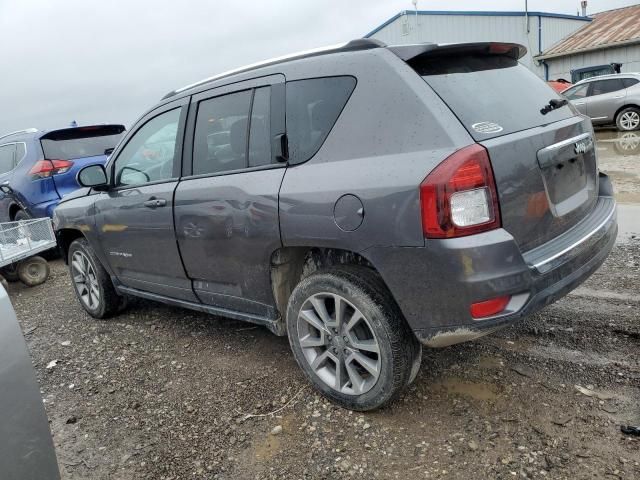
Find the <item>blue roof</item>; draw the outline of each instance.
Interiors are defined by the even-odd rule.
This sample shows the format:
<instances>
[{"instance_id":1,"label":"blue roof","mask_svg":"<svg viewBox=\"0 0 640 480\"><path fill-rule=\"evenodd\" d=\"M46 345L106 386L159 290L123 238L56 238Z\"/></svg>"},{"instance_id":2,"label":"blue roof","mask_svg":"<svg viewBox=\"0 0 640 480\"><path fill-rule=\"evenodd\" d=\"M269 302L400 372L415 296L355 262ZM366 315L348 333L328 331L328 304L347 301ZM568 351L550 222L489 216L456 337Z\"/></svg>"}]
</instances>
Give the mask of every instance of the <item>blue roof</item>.
<instances>
[{"instance_id":1,"label":"blue roof","mask_svg":"<svg viewBox=\"0 0 640 480\"><path fill-rule=\"evenodd\" d=\"M440 15L444 16L448 15L459 16L517 16L525 17L527 13L523 11L443 11L403 10L364 36L364 38L368 38L399 18L404 15L429 15L436 16ZM592 18L580 16L554 13L540 12L528 12L529 17L540 17L559 18L589 22L593 20Z\"/></svg>"}]
</instances>

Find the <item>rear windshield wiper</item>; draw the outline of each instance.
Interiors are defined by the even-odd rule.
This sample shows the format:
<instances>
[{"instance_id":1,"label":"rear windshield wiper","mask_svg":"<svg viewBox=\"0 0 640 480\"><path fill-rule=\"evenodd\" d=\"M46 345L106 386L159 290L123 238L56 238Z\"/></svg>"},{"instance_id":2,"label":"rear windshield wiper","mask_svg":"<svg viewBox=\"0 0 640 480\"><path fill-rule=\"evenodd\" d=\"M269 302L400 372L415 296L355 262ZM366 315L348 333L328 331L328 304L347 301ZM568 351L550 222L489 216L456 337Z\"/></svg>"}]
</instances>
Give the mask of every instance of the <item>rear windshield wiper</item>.
<instances>
[{"instance_id":1,"label":"rear windshield wiper","mask_svg":"<svg viewBox=\"0 0 640 480\"><path fill-rule=\"evenodd\" d=\"M541 114L544 115L569 103L567 99L551 99L548 104L543 107L540 111Z\"/></svg>"}]
</instances>

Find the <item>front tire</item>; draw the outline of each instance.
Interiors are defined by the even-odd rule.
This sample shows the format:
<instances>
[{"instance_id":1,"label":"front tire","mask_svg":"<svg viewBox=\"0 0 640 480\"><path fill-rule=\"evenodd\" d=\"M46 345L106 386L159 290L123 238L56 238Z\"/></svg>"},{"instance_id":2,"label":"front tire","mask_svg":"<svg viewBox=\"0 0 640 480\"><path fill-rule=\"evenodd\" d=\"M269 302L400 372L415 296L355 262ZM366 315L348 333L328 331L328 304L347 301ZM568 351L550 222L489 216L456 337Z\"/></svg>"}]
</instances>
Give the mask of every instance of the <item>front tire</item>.
<instances>
[{"instance_id":1,"label":"front tire","mask_svg":"<svg viewBox=\"0 0 640 480\"><path fill-rule=\"evenodd\" d=\"M628 107L619 112L616 118L616 123L618 130L623 131L634 131L640 129L640 109L633 107Z\"/></svg>"},{"instance_id":2,"label":"front tire","mask_svg":"<svg viewBox=\"0 0 640 480\"><path fill-rule=\"evenodd\" d=\"M365 411L379 408L393 400L409 383L417 372L415 367L422 349L387 289L374 271L366 267L342 266L319 271L303 279L294 290L289 300L287 312L287 327L289 339L295 358L305 375L321 394L343 407L354 410Z\"/></svg>"},{"instance_id":3,"label":"front tire","mask_svg":"<svg viewBox=\"0 0 640 480\"><path fill-rule=\"evenodd\" d=\"M94 318L101 319L111 317L122 309L125 303L125 298L118 295L108 274L96 256L92 248L84 238L78 238L71 243L68 254L68 262L71 278L76 295L82 307Z\"/></svg>"}]
</instances>

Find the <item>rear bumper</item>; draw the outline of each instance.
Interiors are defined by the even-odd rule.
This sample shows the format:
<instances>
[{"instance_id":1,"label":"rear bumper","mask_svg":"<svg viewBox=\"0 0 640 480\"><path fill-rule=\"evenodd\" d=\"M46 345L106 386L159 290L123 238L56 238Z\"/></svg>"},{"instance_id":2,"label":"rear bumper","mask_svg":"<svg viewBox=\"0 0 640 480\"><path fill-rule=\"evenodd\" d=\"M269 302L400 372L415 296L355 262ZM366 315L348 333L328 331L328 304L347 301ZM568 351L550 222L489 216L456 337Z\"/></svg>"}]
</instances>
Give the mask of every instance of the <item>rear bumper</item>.
<instances>
[{"instance_id":1,"label":"rear bumper","mask_svg":"<svg viewBox=\"0 0 640 480\"><path fill-rule=\"evenodd\" d=\"M427 346L440 347L474 339L492 332L537 311L562 297L586 280L604 261L613 247L617 233L615 200L610 196L601 196L591 214L580 223L552 241L525 254L521 253L513 237L502 229L462 238L442 240L428 240L424 248L373 248L365 253L381 274L419 340ZM469 308L472 303L488 300L503 295L511 295L512 299L503 313L481 320L472 319Z\"/></svg>"},{"instance_id":2,"label":"rear bumper","mask_svg":"<svg viewBox=\"0 0 640 480\"><path fill-rule=\"evenodd\" d=\"M56 199L47 201L36 205L32 205L28 207L28 212L31 217L36 218L42 218L46 217L53 218L53 211L60 201L58 197Z\"/></svg>"}]
</instances>

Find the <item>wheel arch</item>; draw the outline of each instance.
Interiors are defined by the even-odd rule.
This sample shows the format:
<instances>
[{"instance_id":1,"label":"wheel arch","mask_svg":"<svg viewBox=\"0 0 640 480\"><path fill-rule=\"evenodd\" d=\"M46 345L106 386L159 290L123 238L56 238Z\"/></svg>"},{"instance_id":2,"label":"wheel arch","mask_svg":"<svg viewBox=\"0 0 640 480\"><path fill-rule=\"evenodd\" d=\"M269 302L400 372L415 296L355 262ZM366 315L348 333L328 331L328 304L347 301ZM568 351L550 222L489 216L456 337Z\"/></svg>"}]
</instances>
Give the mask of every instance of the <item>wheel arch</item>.
<instances>
[{"instance_id":1,"label":"wheel arch","mask_svg":"<svg viewBox=\"0 0 640 480\"><path fill-rule=\"evenodd\" d=\"M16 203L12 203L9 207L9 220L14 221L18 211L22 210L22 208Z\"/></svg>"},{"instance_id":2,"label":"wheel arch","mask_svg":"<svg viewBox=\"0 0 640 480\"><path fill-rule=\"evenodd\" d=\"M314 272L323 268L340 265L354 265L368 268L375 272L384 284L384 281L378 271L368 259L359 253L343 249L303 246L305 247L281 247L274 251L271 256L270 268L272 292L276 306L284 320L290 295L301 280Z\"/></svg>"},{"instance_id":3,"label":"wheel arch","mask_svg":"<svg viewBox=\"0 0 640 480\"><path fill-rule=\"evenodd\" d=\"M86 238L84 234L80 230L68 228L64 228L57 231L56 234L59 249L66 264L68 261L68 254L69 248L72 242L79 238Z\"/></svg>"}]
</instances>

